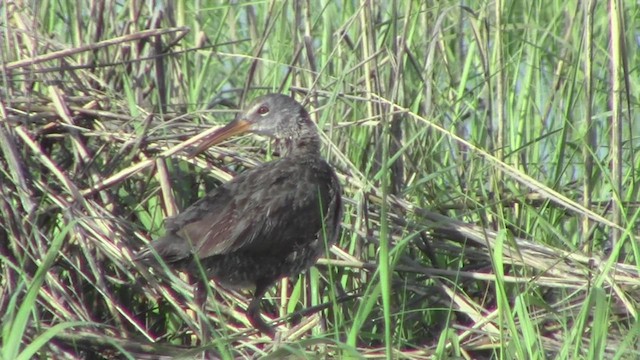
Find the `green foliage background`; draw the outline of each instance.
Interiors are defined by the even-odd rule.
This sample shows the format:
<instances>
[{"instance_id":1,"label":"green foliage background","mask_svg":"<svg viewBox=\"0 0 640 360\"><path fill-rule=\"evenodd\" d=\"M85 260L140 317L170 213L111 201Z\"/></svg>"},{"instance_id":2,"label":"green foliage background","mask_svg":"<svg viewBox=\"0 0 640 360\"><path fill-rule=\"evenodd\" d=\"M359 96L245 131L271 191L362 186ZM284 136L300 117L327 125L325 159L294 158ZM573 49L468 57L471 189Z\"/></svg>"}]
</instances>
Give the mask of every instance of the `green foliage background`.
<instances>
[{"instance_id":1,"label":"green foliage background","mask_svg":"<svg viewBox=\"0 0 640 360\"><path fill-rule=\"evenodd\" d=\"M57 358L166 356L259 357L518 358L522 359L637 358L640 351L638 218L640 13L638 1L265 1L44 1L4 1L0 6L0 272L0 309L6 309L2 318L2 359L53 357ZM304 277L283 282L265 301L264 312L272 321L282 317L279 343L252 332L243 314L248 294L213 288L214 298L204 310L194 307L190 278L178 273L153 274L131 262L132 253L163 232L162 222L238 172L272 158L265 142L250 137L222 144L196 160L185 157L189 139L212 126L232 120L235 107L264 92L285 92L304 102L323 133L324 155L336 168L345 187L346 208L340 245ZM322 312L291 317L291 313L324 303Z\"/></svg>"}]
</instances>

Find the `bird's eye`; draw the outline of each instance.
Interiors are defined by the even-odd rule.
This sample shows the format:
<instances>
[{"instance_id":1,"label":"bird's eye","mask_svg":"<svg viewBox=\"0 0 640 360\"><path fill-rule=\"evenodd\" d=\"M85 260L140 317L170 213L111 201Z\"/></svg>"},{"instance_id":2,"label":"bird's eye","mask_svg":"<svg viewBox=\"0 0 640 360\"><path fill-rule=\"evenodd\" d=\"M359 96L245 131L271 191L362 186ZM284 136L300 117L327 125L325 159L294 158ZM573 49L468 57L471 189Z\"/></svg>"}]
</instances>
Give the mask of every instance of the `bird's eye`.
<instances>
[{"instance_id":1,"label":"bird's eye","mask_svg":"<svg viewBox=\"0 0 640 360\"><path fill-rule=\"evenodd\" d=\"M258 114L263 115L267 114L269 112L269 108L268 107L263 105L264 106L260 106L257 111Z\"/></svg>"}]
</instances>

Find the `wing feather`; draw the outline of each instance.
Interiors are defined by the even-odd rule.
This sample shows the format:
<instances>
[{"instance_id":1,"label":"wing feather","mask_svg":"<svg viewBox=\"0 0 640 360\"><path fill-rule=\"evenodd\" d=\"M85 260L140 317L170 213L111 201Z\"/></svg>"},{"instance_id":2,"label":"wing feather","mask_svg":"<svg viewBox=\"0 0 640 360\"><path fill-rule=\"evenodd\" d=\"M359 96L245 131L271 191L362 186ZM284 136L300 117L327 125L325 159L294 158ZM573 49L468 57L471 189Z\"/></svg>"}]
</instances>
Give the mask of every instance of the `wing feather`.
<instances>
[{"instance_id":1,"label":"wing feather","mask_svg":"<svg viewBox=\"0 0 640 360\"><path fill-rule=\"evenodd\" d=\"M283 158L245 172L212 192L175 217L166 222L167 232L173 232L190 243L200 258L240 251L264 255L289 253L295 248L318 238L328 215L336 216L336 212L330 209L337 208L338 217L340 212L339 195L339 186L329 165L321 160L311 166L302 166L289 158ZM335 224L330 225L325 227L335 228Z\"/></svg>"}]
</instances>

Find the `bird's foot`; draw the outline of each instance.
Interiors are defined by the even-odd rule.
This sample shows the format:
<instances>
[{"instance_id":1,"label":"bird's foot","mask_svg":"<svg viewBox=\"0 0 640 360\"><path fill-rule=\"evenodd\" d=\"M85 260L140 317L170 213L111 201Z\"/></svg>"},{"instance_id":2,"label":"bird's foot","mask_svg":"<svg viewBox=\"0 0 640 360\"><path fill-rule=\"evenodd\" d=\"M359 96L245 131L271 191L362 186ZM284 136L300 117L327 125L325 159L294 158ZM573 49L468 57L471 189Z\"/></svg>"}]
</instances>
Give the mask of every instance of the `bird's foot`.
<instances>
[{"instance_id":1,"label":"bird's foot","mask_svg":"<svg viewBox=\"0 0 640 360\"><path fill-rule=\"evenodd\" d=\"M248 312L247 317L249 321L253 326L256 329L265 334L273 339L275 337L276 333L275 329L267 324L262 318L259 312Z\"/></svg>"}]
</instances>

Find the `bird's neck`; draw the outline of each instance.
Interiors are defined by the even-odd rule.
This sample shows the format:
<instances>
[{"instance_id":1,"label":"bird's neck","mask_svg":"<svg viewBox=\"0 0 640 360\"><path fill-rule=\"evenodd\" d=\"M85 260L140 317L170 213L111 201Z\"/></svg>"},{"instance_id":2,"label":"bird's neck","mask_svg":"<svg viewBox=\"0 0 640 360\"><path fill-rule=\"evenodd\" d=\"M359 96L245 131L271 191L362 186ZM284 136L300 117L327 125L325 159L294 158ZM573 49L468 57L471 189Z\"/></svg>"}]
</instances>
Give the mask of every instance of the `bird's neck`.
<instances>
[{"instance_id":1,"label":"bird's neck","mask_svg":"<svg viewBox=\"0 0 640 360\"><path fill-rule=\"evenodd\" d=\"M320 152L320 140L317 135L311 135L296 138L291 138L280 140L279 143L282 148L281 151L289 156L299 156L297 155L305 156L319 154Z\"/></svg>"}]
</instances>

